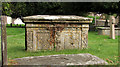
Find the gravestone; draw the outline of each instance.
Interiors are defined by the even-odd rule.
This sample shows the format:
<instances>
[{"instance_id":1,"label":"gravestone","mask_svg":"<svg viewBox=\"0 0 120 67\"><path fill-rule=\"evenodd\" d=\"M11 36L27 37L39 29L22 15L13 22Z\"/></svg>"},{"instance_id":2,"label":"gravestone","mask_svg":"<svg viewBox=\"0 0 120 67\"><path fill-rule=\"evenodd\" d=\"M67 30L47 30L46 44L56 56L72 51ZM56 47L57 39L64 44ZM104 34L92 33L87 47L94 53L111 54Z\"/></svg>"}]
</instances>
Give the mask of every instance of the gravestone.
<instances>
[{"instance_id":1,"label":"gravestone","mask_svg":"<svg viewBox=\"0 0 120 67\"><path fill-rule=\"evenodd\" d=\"M64 16L66 15L37 15L33 16L23 17L23 20L26 25L26 50L34 51L39 50L50 50L57 49L55 50L71 49L80 49L87 48L88 42L88 35L89 23L93 22L92 21L92 18L87 18L78 16L70 15Z\"/></svg>"},{"instance_id":2,"label":"gravestone","mask_svg":"<svg viewBox=\"0 0 120 67\"><path fill-rule=\"evenodd\" d=\"M100 27L96 28L98 29L98 35L106 35L110 36L110 27ZM115 35L120 36L120 28L118 27L119 28L115 28Z\"/></svg>"},{"instance_id":3,"label":"gravestone","mask_svg":"<svg viewBox=\"0 0 120 67\"><path fill-rule=\"evenodd\" d=\"M115 39L115 26L114 28L115 24L115 17L114 16L110 16L110 38Z\"/></svg>"},{"instance_id":4,"label":"gravestone","mask_svg":"<svg viewBox=\"0 0 120 67\"><path fill-rule=\"evenodd\" d=\"M83 54L67 54L55 55L41 56L26 57L13 59L13 60L15 64L12 65L59 65L57 66L62 65L60 66L65 65L105 65L109 64L105 61L96 56L86 53L81 53Z\"/></svg>"}]
</instances>

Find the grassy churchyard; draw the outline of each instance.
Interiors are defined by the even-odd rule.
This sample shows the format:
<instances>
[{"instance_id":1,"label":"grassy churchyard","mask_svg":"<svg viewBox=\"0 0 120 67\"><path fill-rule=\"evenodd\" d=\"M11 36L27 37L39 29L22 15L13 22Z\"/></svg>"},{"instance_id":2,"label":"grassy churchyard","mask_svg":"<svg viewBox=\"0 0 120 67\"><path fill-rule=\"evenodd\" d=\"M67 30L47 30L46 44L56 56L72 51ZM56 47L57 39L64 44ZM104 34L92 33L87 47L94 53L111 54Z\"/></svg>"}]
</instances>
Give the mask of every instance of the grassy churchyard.
<instances>
[{"instance_id":1,"label":"grassy churchyard","mask_svg":"<svg viewBox=\"0 0 120 67\"><path fill-rule=\"evenodd\" d=\"M89 32L88 37L88 49L79 50L77 49L69 50L53 51L44 51L32 52L28 52L24 50L25 48L25 29L23 28L7 28L7 41L8 59L9 62L13 60L12 59L25 57L32 56L50 55L59 54L74 54L85 53L89 53L93 55L97 56L106 61L111 65L119 63L118 62L118 37L117 35L115 40L109 38L109 36L99 35L98 36L97 32Z\"/></svg>"}]
</instances>

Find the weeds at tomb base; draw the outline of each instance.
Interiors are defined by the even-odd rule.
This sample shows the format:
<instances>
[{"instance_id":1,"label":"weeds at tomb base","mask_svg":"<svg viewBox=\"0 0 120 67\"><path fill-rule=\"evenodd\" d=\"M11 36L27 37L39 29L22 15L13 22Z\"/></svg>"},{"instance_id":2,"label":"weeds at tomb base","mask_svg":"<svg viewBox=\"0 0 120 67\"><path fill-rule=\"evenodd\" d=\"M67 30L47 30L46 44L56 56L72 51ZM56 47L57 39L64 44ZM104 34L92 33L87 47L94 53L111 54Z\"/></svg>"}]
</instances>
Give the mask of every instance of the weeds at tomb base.
<instances>
[{"instance_id":1,"label":"weeds at tomb base","mask_svg":"<svg viewBox=\"0 0 120 67\"><path fill-rule=\"evenodd\" d=\"M74 54L85 53L89 53L93 55L97 56L106 61L111 65L118 64L118 37L117 35L115 40L109 38L109 36L99 35L97 35L97 32L89 32L88 35L88 49L79 50L77 49L69 50L53 51L45 51L29 52L25 51L25 29L23 28L7 28L7 43L8 47L7 45L8 51L8 62L11 62L12 59L25 57L32 56L38 56L47 55L62 54Z\"/></svg>"}]
</instances>

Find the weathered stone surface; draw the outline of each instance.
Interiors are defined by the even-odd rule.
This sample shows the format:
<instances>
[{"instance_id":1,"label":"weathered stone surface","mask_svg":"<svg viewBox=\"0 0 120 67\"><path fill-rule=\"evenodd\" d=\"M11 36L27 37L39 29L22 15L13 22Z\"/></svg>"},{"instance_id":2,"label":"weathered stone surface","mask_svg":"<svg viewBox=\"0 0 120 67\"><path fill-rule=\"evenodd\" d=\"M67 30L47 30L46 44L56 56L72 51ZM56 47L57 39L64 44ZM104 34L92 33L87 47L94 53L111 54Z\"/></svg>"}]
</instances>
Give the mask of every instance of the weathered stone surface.
<instances>
[{"instance_id":1,"label":"weathered stone surface","mask_svg":"<svg viewBox=\"0 0 120 67\"><path fill-rule=\"evenodd\" d=\"M49 30L46 30L46 28L27 28L27 50L30 51L43 50L52 50L54 46L52 42L51 44L52 40L51 42L52 38L51 40L50 37L51 34Z\"/></svg>"},{"instance_id":2,"label":"weathered stone surface","mask_svg":"<svg viewBox=\"0 0 120 67\"><path fill-rule=\"evenodd\" d=\"M82 43L81 48L84 49L82 48L87 48L88 42L88 28L82 28L82 32L81 36L82 34L81 39Z\"/></svg>"},{"instance_id":3,"label":"weathered stone surface","mask_svg":"<svg viewBox=\"0 0 120 67\"><path fill-rule=\"evenodd\" d=\"M101 19L97 19L96 21L96 25L94 26L110 26L110 20L107 20L108 23L106 23L106 20ZM118 25L119 23L118 24L119 21L118 17L117 19L116 17L114 24L118 26L120 25Z\"/></svg>"},{"instance_id":4,"label":"weathered stone surface","mask_svg":"<svg viewBox=\"0 0 120 67\"><path fill-rule=\"evenodd\" d=\"M82 24L82 28L81 32L82 30L81 36L81 40L82 42L81 46L82 50L83 48L87 48L88 42L88 32L89 28L88 27L90 26L86 24Z\"/></svg>"},{"instance_id":5,"label":"weathered stone surface","mask_svg":"<svg viewBox=\"0 0 120 67\"><path fill-rule=\"evenodd\" d=\"M78 16L66 16L56 15L58 16L50 15L34 15L36 16L32 16L24 17L24 23L26 23L26 31L27 35L26 37L27 41L26 45L27 43L27 50L33 51L40 50L50 50L57 49L55 50L70 49L76 49L87 48L88 43L87 42L88 38L88 34L89 24L87 24L93 21L90 20L92 20L91 18L87 18ZM46 21L49 21L49 23L46 23ZM56 22L60 22L60 23L58 23ZM61 22L65 22L63 23L61 23ZM87 23L85 22L89 22Z\"/></svg>"},{"instance_id":6,"label":"weathered stone surface","mask_svg":"<svg viewBox=\"0 0 120 67\"><path fill-rule=\"evenodd\" d=\"M96 21L96 25L94 26L105 26L106 20L98 19ZM109 20L107 20L108 22L106 25L110 26Z\"/></svg>"},{"instance_id":7,"label":"weathered stone surface","mask_svg":"<svg viewBox=\"0 0 120 67\"><path fill-rule=\"evenodd\" d=\"M27 48L29 49L26 49L32 51L41 50L50 50L54 49L58 50L67 49L79 49L86 48L88 43L87 41L88 39L88 31L89 27L88 29L89 25L87 24L73 24L75 25L67 24L68 25L62 24L57 25L59 24L52 25L52 24L47 25L39 24L26 24L27 29L26 33L27 31Z\"/></svg>"},{"instance_id":8,"label":"weathered stone surface","mask_svg":"<svg viewBox=\"0 0 120 67\"><path fill-rule=\"evenodd\" d=\"M98 30L98 35L110 35L110 28L108 27L99 27ZM115 35L119 35L120 37L120 28L115 28Z\"/></svg>"},{"instance_id":9,"label":"weathered stone surface","mask_svg":"<svg viewBox=\"0 0 120 67\"><path fill-rule=\"evenodd\" d=\"M60 48L58 49L62 50L60 49L79 49L80 46L81 48L81 26L80 28L78 27L72 27L70 28L66 27L60 32L56 32L56 49ZM80 25L79 24L79 26L80 26Z\"/></svg>"},{"instance_id":10,"label":"weathered stone surface","mask_svg":"<svg viewBox=\"0 0 120 67\"><path fill-rule=\"evenodd\" d=\"M110 37L111 39L115 39L115 17L114 16L110 16Z\"/></svg>"},{"instance_id":11,"label":"weathered stone surface","mask_svg":"<svg viewBox=\"0 0 120 67\"><path fill-rule=\"evenodd\" d=\"M75 22L79 23L83 23L81 22L88 23L92 22L93 19L91 18L82 17L73 15L33 15L35 16L31 16L23 17L25 23L26 22L43 22L41 23L45 22L49 22L51 19L52 21L51 22L62 22L60 23L65 22L68 23L66 22L71 23L77 23Z\"/></svg>"},{"instance_id":12,"label":"weathered stone surface","mask_svg":"<svg viewBox=\"0 0 120 67\"><path fill-rule=\"evenodd\" d=\"M64 55L66 54L60 55L55 55L41 56L28 57L18 58L14 59L14 62L16 62L18 66L19 65L105 65L109 64L105 61L93 55L86 53L84 54L70 54Z\"/></svg>"}]
</instances>

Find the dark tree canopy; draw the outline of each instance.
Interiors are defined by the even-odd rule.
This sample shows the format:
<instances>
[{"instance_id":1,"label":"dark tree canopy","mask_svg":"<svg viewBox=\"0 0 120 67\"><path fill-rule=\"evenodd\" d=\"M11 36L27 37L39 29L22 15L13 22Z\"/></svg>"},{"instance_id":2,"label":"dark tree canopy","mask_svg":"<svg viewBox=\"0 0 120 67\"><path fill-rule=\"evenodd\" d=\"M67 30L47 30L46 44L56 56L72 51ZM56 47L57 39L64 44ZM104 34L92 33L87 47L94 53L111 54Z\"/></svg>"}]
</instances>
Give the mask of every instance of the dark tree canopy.
<instances>
[{"instance_id":1,"label":"dark tree canopy","mask_svg":"<svg viewBox=\"0 0 120 67\"><path fill-rule=\"evenodd\" d=\"M79 15L86 15L88 11L89 12L93 12L104 13L111 14L118 13L118 7L119 3L117 2L8 2L10 3L6 2L8 3L2 3L2 14L4 15L8 15L13 17L26 16L30 15L45 14L56 15L60 14L61 15L63 14L66 15L64 14L68 15L66 14L72 15L70 14Z\"/></svg>"},{"instance_id":2,"label":"dark tree canopy","mask_svg":"<svg viewBox=\"0 0 120 67\"><path fill-rule=\"evenodd\" d=\"M84 2L86 3L80 2L76 2L78 3L72 2L74 3L63 3L65 7L66 10L72 10L71 13L76 12L74 13L85 12L92 12L105 13L109 14L118 13L118 3L116 2ZM66 9L67 8L69 9Z\"/></svg>"}]
</instances>

